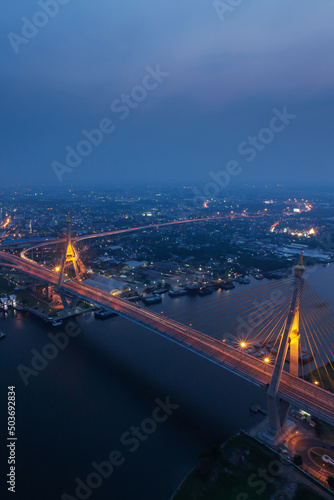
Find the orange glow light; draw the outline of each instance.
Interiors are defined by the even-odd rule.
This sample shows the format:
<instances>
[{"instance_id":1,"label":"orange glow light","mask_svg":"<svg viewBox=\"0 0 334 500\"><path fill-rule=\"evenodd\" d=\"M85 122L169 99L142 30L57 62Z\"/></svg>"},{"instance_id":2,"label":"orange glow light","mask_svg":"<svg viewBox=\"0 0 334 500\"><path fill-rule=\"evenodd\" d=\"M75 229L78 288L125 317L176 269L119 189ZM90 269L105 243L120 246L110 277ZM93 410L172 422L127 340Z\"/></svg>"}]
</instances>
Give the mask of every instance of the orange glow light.
<instances>
[{"instance_id":1,"label":"orange glow light","mask_svg":"<svg viewBox=\"0 0 334 500\"><path fill-rule=\"evenodd\" d=\"M3 226L4 229L7 227L10 222L10 218L7 218L6 221Z\"/></svg>"}]
</instances>

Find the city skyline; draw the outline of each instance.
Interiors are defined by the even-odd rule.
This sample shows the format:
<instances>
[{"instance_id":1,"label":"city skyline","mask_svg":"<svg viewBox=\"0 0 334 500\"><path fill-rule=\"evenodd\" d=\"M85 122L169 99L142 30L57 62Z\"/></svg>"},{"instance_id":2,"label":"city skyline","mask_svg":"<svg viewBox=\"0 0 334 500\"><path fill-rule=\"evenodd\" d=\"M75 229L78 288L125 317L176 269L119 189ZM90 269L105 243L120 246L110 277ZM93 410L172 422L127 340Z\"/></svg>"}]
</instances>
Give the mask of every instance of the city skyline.
<instances>
[{"instance_id":1,"label":"city skyline","mask_svg":"<svg viewBox=\"0 0 334 500\"><path fill-rule=\"evenodd\" d=\"M229 190L229 194L194 205L192 188L91 189L50 190L23 188L0 190L0 313L1 365L7 368L1 384L9 399L8 490L27 500L30 490L36 498L34 473L20 470L21 448L30 461L30 470L38 470L41 476L37 498L78 499L84 494L103 500L112 492L131 498L169 498L173 491L180 500L194 496L181 493L199 470L205 499L213 488L217 497L234 490L239 496L250 487L249 478L260 452L264 462L280 453L291 473L291 462L301 466L319 482L307 483L312 500L323 500L326 496L314 496L321 484L333 488L331 451L334 399L333 302L334 196L329 190L321 192L296 189ZM206 451L222 460L218 476L216 459L208 470L216 474L214 482L206 477ZM283 494L287 481L276 476L269 462L274 490ZM293 479L299 492L306 492L304 472L295 469ZM234 455L240 449L258 448L235 467ZM36 443L34 428L36 413L42 412L38 432L43 438ZM247 435L228 439L247 425ZM20 403L17 407L17 440L14 403L16 396ZM231 471L226 472L226 462L234 466L231 485ZM162 408L171 418L158 430L165 419ZM255 423L254 413L265 414ZM70 433L71 445L67 447L66 432ZM199 452L199 465L193 469ZM177 476L169 471L179 468Z\"/></svg>"}]
</instances>

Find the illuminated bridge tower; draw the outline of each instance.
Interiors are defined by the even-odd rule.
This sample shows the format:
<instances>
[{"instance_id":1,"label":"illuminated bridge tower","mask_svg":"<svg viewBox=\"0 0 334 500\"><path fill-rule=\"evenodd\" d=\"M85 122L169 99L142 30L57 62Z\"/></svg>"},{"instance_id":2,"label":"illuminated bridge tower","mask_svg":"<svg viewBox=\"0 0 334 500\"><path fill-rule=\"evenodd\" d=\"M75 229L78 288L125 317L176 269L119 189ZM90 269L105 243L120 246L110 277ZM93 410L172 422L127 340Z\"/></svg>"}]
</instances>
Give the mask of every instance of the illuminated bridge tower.
<instances>
[{"instance_id":1,"label":"illuminated bridge tower","mask_svg":"<svg viewBox=\"0 0 334 500\"><path fill-rule=\"evenodd\" d=\"M80 270L78 264L79 259L77 254L72 244L71 239L71 223L70 218L68 213L66 224L67 228L67 239L65 248L62 260L59 279L58 286L61 287L63 280L66 268L72 265L74 269L75 275L77 279L80 279Z\"/></svg>"},{"instance_id":2,"label":"illuminated bridge tower","mask_svg":"<svg viewBox=\"0 0 334 500\"><path fill-rule=\"evenodd\" d=\"M299 327L299 311L300 299L303 283L302 277L305 270L303 263L303 254L301 254L298 263L294 268L294 277L292 294L289 313L287 319L281 339L279 348L273 373L267 396L268 400L268 406L269 426L268 437L273 441L278 441L283 432L286 420L289 410L289 404L283 401L279 404L277 395L282 374L287 354L289 347L290 355L290 374L298 378L299 366L299 342L300 338Z\"/></svg>"}]
</instances>

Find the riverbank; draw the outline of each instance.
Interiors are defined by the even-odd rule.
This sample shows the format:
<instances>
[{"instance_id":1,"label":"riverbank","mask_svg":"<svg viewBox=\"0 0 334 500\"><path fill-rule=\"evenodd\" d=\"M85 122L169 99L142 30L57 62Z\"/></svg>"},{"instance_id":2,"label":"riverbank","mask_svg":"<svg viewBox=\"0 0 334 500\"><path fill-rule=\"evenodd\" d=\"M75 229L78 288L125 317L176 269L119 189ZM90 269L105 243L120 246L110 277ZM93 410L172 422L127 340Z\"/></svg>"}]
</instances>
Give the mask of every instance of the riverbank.
<instances>
[{"instance_id":1,"label":"riverbank","mask_svg":"<svg viewBox=\"0 0 334 500\"><path fill-rule=\"evenodd\" d=\"M190 500L195 498L199 500L250 500L256 495L263 499L312 500L332 499L332 495L310 480L296 469L292 464L245 433L241 432L219 447L212 448L199 456L199 465L188 474L173 496L171 500Z\"/></svg>"},{"instance_id":2,"label":"riverbank","mask_svg":"<svg viewBox=\"0 0 334 500\"><path fill-rule=\"evenodd\" d=\"M62 321L66 319L75 317L95 310L97 306L91 305L87 302L79 299L74 309L64 309L59 297L58 303L60 304L54 305L56 301L48 299L45 296L40 290L33 291L27 288L17 289L16 283L8 284L9 281L0 276L0 294L15 294L17 298L17 309L23 311L27 311L41 319L46 323L50 323L53 321Z\"/></svg>"}]
</instances>

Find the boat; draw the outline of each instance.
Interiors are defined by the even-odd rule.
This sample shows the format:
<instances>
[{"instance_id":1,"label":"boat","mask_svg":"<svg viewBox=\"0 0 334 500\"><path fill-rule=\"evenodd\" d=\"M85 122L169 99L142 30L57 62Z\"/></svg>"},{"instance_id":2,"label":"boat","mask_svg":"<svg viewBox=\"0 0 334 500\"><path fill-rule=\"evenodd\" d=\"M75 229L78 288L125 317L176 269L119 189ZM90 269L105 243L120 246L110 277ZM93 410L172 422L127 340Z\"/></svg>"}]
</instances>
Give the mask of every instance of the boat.
<instances>
[{"instance_id":1,"label":"boat","mask_svg":"<svg viewBox=\"0 0 334 500\"><path fill-rule=\"evenodd\" d=\"M222 283L221 281L220 288L224 290L229 290L235 288L235 286L232 281L223 281Z\"/></svg>"},{"instance_id":2,"label":"boat","mask_svg":"<svg viewBox=\"0 0 334 500\"><path fill-rule=\"evenodd\" d=\"M158 295L150 295L152 296L147 296L143 298L143 302L147 305L153 305L151 304L161 303L162 301L162 297Z\"/></svg>"},{"instance_id":3,"label":"boat","mask_svg":"<svg viewBox=\"0 0 334 500\"><path fill-rule=\"evenodd\" d=\"M212 290L208 288L200 288L199 292L197 293L201 296L211 295L212 294Z\"/></svg>"},{"instance_id":4,"label":"boat","mask_svg":"<svg viewBox=\"0 0 334 500\"><path fill-rule=\"evenodd\" d=\"M156 289L154 293L160 295L161 295L168 292L169 290L169 288L164 288L166 289Z\"/></svg>"},{"instance_id":5,"label":"boat","mask_svg":"<svg viewBox=\"0 0 334 500\"><path fill-rule=\"evenodd\" d=\"M0 339L2 339L6 337L5 333L1 332L0 333Z\"/></svg>"},{"instance_id":6,"label":"boat","mask_svg":"<svg viewBox=\"0 0 334 500\"><path fill-rule=\"evenodd\" d=\"M306 364L310 362L314 359L313 355L305 348L301 348L301 354L299 357L299 362L302 364Z\"/></svg>"},{"instance_id":7,"label":"boat","mask_svg":"<svg viewBox=\"0 0 334 500\"><path fill-rule=\"evenodd\" d=\"M94 314L95 318L100 319L105 319L116 316L118 315L113 311L109 309L101 309L94 312Z\"/></svg>"},{"instance_id":8,"label":"boat","mask_svg":"<svg viewBox=\"0 0 334 500\"><path fill-rule=\"evenodd\" d=\"M168 293L169 296L172 297L177 297L182 296L187 294L187 290L183 289L178 289L180 290L170 290Z\"/></svg>"},{"instance_id":9,"label":"boat","mask_svg":"<svg viewBox=\"0 0 334 500\"><path fill-rule=\"evenodd\" d=\"M139 295L134 295L136 296L128 297L124 297L124 300L126 300L130 302L135 302L141 300L141 296Z\"/></svg>"},{"instance_id":10,"label":"boat","mask_svg":"<svg viewBox=\"0 0 334 500\"><path fill-rule=\"evenodd\" d=\"M254 404L253 406L249 408L250 412L255 414L257 413L261 413L259 414L265 415L267 414L266 410L264 410L260 404Z\"/></svg>"},{"instance_id":11,"label":"boat","mask_svg":"<svg viewBox=\"0 0 334 500\"><path fill-rule=\"evenodd\" d=\"M63 323L63 321L61 320L56 320L52 321L52 326L57 327L62 325Z\"/></svg>"},{"instance_id":12,"label":"boat","mask_svg":"<svg viewBox=\"0 0 334 500\"><path fill-rule=\"evenodd\" d=\"M272 272L272 277L277 280L282 279L284 277L284 273L282 272L274 272L273 274Z\"/></svg>"},{"instance_id":13,"label":"boat","mask_svg":"<svg viewBox=\"0 0 334 500\"><path fill-rule=\"evenodd\" d=\"M196 294L198 293L200 289L200 285L198 283L192 282L185 287L185 288L189 294Z\"/></svg>"}]
</instances>

